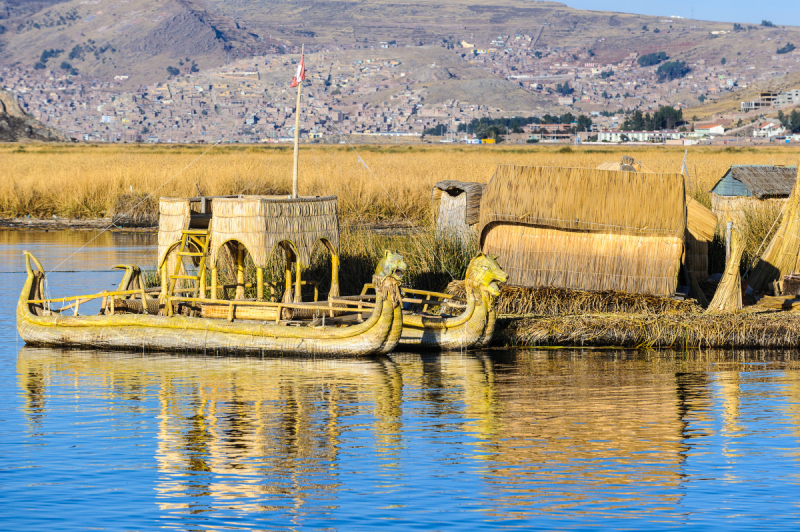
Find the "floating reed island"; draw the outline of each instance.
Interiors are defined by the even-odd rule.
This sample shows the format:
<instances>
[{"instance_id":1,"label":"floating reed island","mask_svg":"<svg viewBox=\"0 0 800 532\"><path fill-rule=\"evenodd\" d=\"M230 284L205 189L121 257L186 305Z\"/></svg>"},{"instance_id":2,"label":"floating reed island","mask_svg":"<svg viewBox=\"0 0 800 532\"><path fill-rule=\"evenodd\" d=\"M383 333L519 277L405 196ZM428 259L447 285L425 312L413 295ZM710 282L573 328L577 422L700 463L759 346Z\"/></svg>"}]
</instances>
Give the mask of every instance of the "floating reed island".
<instances>
[{"instance_id":1,"label":"floating reed island","mask_svg":"<svg viewBox=\"0 0 800 532\"><path fill-rule=\"evenodd\" d=\"M479 222L475 230L482 252L498 255L497 263L509 274L509 285L501 287L497 301L498 341L510 346L605 346L682 348L800 347L800 266L800 196L795 179L780 216L763 238L756 261L744 255L747 228L743 218L718 220L713 212L687 192L684 175L652 172L644 165L626 156L621 161L604 164L598 169L527 167L500 165L488 185L482 190ZM435 199L453 191L462 201L441 203L439 212L448 219L437 227L457 227L461 233L474 208L468 207L465 186L450 182L438 183ZM714 287L707 282L710 243L728 227L725 271ZM787 181L787 169L776 167L774 176L761 167L758 172L727 172L722 179L728 189L740 189L739 176L753 189L758 179ZM463 298L463 283L456 281L449 284L447 292ZM757 290L743 308L743 293L749 285Z\"/></svg>"}]
</instances>

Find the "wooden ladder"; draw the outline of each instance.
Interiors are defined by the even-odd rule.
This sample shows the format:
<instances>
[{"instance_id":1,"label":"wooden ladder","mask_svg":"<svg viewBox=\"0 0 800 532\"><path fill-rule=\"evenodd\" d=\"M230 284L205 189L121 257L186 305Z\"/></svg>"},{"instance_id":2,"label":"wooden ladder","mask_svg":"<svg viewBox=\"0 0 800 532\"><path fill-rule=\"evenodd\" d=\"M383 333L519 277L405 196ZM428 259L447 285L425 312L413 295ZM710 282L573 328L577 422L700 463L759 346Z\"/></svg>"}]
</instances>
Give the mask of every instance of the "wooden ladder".
<instances>
[{"instance_id":1,"label":"wooden ladder","mask_svg":"<svg viewBox=\"0 0 800 532\"><path fill-rule=\"evenodd\" d=\"M175 288L178 280L195 281L194 297L205 297L205 263L210 241L210 228L208 229L187 229L181 231L181 241L179 249L177 253L177 261L175 267L174 273L170 276L167 293L167 297L168 315L172 316L172 305L170 301L174 294ZM181 269L184 263L184 257L194 258L199 256L199 262L196 275L181 274ZM193 245L198 251L191 251L189 247Z\"/></svg>"}]
</instances>

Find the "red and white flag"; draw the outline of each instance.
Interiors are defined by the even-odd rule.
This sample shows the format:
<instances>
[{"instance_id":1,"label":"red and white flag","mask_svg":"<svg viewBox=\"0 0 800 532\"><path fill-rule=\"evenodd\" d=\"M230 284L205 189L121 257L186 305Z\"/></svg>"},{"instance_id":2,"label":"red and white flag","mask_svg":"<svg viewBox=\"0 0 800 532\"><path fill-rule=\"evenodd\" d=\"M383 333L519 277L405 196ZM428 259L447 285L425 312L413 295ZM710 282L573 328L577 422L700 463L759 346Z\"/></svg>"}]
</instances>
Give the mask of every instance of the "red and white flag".
<instances>
[{"instance_id":1,"label":"red and white flag","mask_svg":"<svg viewBox=\"0 0 800 532\"><path fill-rule=\"evenodd\" d=\"M305 80L304 53L301 57L301 60L297 68L296 74L293 78L290 87L291 88L298 86L299 82Z\"/></svg>"}]
</instances>

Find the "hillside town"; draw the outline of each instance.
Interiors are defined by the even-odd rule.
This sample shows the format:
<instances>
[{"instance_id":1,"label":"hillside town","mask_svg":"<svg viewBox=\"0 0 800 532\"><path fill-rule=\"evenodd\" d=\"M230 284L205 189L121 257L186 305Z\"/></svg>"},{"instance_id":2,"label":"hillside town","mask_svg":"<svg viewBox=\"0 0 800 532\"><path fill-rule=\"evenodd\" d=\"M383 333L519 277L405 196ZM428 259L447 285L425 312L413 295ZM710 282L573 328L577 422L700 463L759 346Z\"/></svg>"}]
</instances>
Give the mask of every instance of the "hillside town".
<instances>
[{"instance_id":1,"label":"hillside town","mask_svg":"<svg viewBox=\"0 0 800 532\"><path fill-rule=\"evenodd\" d=\"M571 142L575 141L696 143L722 136L754 142L779 140L800 141L800 130L780 118L764 119L765 115L800 105L800 90L761 93L754 99L743 101L739 111L709 122L692 121L690 108L800 69L800 50L784 46L785 53L768 55L751 52L723 59L714 65L702 59L691 63L671 60L666 52L641 55L632 51L599 63L591 47L536 47L543 27L529 34L499 35L485 46L466 42L443 41L441 46L465 69L480 68L487 77L510 82L530 96L532 110L517 130L516 142ZM235 61L220 68L199 71L188 58L169 70L168 82L140 86L123 73L112 80L90 79L61 61L57 50L36 69L19 64L0 67L0 84L15 94L28 114L78 140L93 142L248 142L289 142L294 136L294 101L286 79L300 59L298 55L266 55ZM474 135L469 126L479 120L521 117L519 113L492 105L492 98L476 101L430 99L430 84L459 77L459 67L408 66L409 49L392 42L380 42L377 46L349 51L348 60L335 51L316 53L308 64L300 137L309 141L353 135L418 138L436 136L463 140ZM623 126L632 113L653 113L664 107L686 110L682 123L653 131L631 130Z\"/></svg>"}]
</instances>

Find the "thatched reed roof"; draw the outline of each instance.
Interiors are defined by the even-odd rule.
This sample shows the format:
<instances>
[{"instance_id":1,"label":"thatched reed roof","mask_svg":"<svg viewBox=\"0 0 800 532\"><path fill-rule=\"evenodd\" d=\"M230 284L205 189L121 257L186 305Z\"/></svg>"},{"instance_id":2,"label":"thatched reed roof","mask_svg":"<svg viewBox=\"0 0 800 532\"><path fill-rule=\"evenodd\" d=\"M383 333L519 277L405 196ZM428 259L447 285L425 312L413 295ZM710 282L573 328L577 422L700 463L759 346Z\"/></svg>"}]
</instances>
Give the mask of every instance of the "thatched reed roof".
<instances>
[{"instance_id":1,"label":"thatched reed roof","mask_svg":"<svg viewBox=\"0 0 800 532\"><path fill-rule=\"evenodd\" d=\"M291 242L299 257L300 264L304 267L310 266L312 251L316 243L323 239L331 244L337 254L339 247L339 229L337 211L337 200L336 196L291 198L284 196L242 196L233 198L214 198L213 203L212 232L209 260L211 267L215 266L219 249L228 241L237 241L245 245L257 267L266 268L269 257L277 245L283 241Z\"/></svg>"},{"instance_id":2,"label":"thatched reed roof","mask_svg":"<svg viewBox=\"0 0 800 532\"><path fill-rule=\"evenodd\" d=\"M466 193L466 206L464 223L471 225L478 223L480 218L480 207L482 195L486 184L473 182L464 182L453 180L446 180L435 183L432 192L432 200L440 200L444 192L451 196L455 196Z\"/></svg>"},{"instance_id":3,"label":"thatched reed roof","mask_svg":"<svg viewBox=\"0 0 800 532\"><path fill-rule=\"evenodd\" d=\"M614 290L639 294L672 295L676 287L686 228L686 209L683 177L678 174L638 173L574 168L545 168L501 165L485 189L481 206L480 241L484 253L499 254L498 262L509 275L509 284L521 286L544 286L588 290Z\"/></svg>"},{"instance_id":4,"label":"thatched reed roof","mask_svg":"<svg viewBox=\"0 0 800 532\"><path fill-rule=\"evenodd\" d=\"M717 217L713 212L697 201L687 195L686 197L687 209L687 228L690 233L696 240L710 242L713 238L717 224Z\"/></svg>"},{"instance_id":5,"label":"thatched reed roof","mask_svg":"<svg viewBox=\"0 0 800 532\"><path fill-rule=\"evenodd\" d=\"M484 191L481 212L480 230L482 237L488 225L498 222L511 223L560 229L625 234L674 235L682 237L686 222L683 176L678 174L654 173L638 174L579 168L558 168L500 165Z\"/></svg>"},{"instance_id":6,"label":"thatched reed roof","mask_svg":"<svg viewBox=\"0 0 800 532\"><path fill-rule=\"evenodd\" d=\"M749 165L733 165L720 180L716 183L711 192L721 196L737 196L754 197L758 199L781 197L788 197L794 187L797 177L797 166Z\"/></svg>"},{"instance_id":7,"label":"thatched reed roof","mask_svg":"<svg viewBox=\"0 0 800 532\"><path fill-rule=\"evenodd\" d=\"M708 242L712 240L716 228L717 220L716 215L706 207L687 195L686 202L688 211L687 216L687 228L692 236L699 241L704 241ZM652 170L641 163L628 156L623 156L621 161L613 161L602 163L596 169L634 172L643 173L654 173Z\"/></svg>"}]
</instances>

